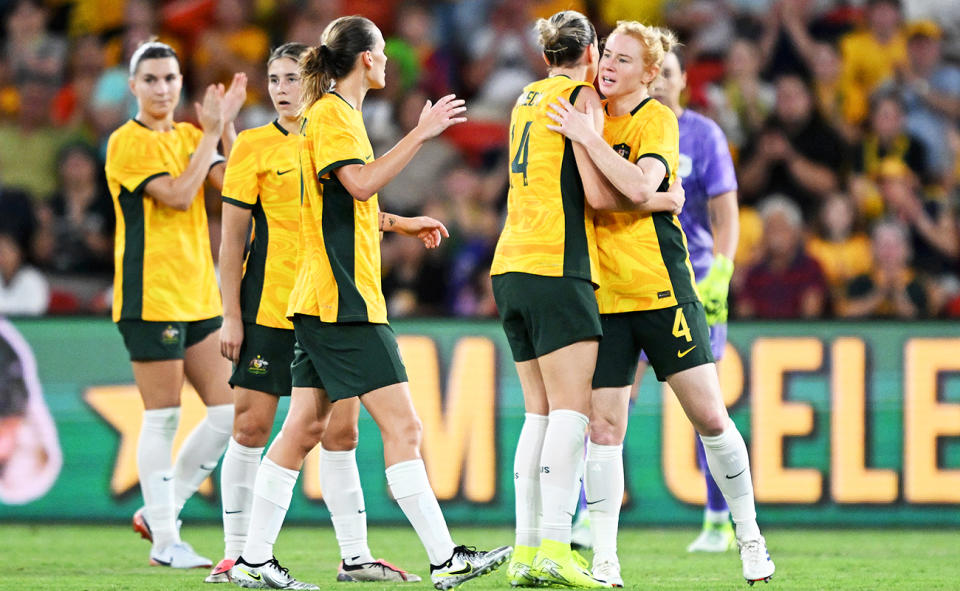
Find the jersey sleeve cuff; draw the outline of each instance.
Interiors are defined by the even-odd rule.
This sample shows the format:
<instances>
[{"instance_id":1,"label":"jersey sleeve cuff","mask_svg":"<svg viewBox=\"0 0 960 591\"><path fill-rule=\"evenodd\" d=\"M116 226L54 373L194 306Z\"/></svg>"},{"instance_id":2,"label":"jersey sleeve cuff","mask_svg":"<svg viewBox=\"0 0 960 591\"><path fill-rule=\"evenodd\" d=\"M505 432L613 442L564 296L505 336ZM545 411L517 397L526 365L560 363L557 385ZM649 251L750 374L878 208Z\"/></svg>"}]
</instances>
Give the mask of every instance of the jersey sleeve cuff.
<instances>
[{"instance_id":1,"label":"jersey sleeve cuff","mask_svg":"<svg viewBox=\"0 0 960 591\"><path fill-rule=\"evenodd\" d=\"M249 203L238 200L225 196L221 196L222 202L227 203L234 206L250 210L254 208L254 204Z\"/></svg>"},{"instance_id":2,"label":"jersey sleeve cuff","mask_svg":"<svg viewBox=\"0 0 960 591\"><path fill-rule=\"evenodd\" d=\"M640 155L637 159L638 163L640 159L648 157L657 159L663 163L666 169L665 178L669 178L671 173L669 165L666 160L661 154L655 153L646 153Z\"/></svg>"},{"instance_id":3,"label":"jersey sleeve cuff","mask_svg":"<svg viewBox=\"0 0 960 591\"><path fill-rule=\"evenodd\" d=\"M137 195L141 193L145 190L146 185L151 181L157 178L164 176L169 176L171 173L165 171L152 174L143 179L130 193L133 195Z\"/></svg>"},{"instance_id":4,"label":"jersey sleeve cuff","mask_svg":"<svg viewBox=\"0 0 960 591\"><path fill-rule=\"evenodd\" d=\"M359 158L351 158L347 159L339 160L322 168L317 174L318 182L326 174L334 170L347 165L356 164L365 164L365 161Z\"/></svg>"}]
</instances>

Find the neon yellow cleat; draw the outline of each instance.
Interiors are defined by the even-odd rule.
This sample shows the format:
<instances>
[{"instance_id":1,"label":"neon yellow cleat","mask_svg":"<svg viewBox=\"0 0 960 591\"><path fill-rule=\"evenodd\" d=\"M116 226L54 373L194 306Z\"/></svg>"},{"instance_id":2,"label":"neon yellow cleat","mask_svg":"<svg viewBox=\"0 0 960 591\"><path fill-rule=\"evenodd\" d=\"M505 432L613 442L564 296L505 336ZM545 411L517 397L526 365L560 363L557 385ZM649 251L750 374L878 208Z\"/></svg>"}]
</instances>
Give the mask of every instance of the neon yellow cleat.
<instances>
[{"instance_id":1,"label":"neon yellow cleat","mask_svg":"<svg viewBox=\"0 0 960 591\"><path fill-rule=\"evenodd\" d=\"M533 563L537 553L537 548L529 546L523 546L519 545L515 547L510 563L507 568L507 577L509 582L512 587L535 587L540 586L537 577L532 574Z\"/></svg>"},{"instance_id":2,"label":"neon yellow cleat","mask_svg":"<svg viewBox=\"0 0 960 591\"><path fill-rule=\"evenodd\" d=\"M584 588L609 588L611 585L593 577L590 571L577 560L569 545L551 540L543 540L534 562L533 575L537 577L542 585Z\"/></svg>"}]
</instances>

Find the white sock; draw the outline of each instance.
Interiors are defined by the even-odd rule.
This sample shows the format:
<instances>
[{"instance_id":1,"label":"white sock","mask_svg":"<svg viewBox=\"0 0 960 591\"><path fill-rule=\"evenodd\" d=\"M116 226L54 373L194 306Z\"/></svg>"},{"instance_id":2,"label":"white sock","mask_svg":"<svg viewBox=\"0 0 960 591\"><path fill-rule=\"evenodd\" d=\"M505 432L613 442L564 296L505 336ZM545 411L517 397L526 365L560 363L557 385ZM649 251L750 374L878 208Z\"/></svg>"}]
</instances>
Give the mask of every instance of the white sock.
<instances>
[{"instance_id":1,"label":"white sock","mask_svg":"<svg viewBox=\"0 0 960 591\"><path fill-rule=\"evenodd\" d=\"M241 554L245 562L252 564L260 564L273 558L273 548L287 512L299 472L281 467L264 456L257 473L250 519L250 525L247 539Z\"/></svg>"},{"instance_id":2,"label":"white sock","mask_svg":"<svg viewBox=\"0 0 960 591\"><path fill-rule=\"evenodd\" d=\"M526 413L525 418L518 441L514 461L514 475L516 534L515 545L520 546L538 547L540 543L540 519L541 505L540 482L540 462L544 438L548 423L548 416Z\"/></svg>"},{"instance_id":3,"label":"white sock","mask_svg":"<svg viewBox=\"0 0 960 591\"><path fill-rule=\"evenodd\" d=\"M207 407L207 416L188 436L179 451L174 465L175 499L177 513L216 467L226 447L232 432L234 408L233 403Z\"/></svg>"},{"instance_id":4,"label":"white sock","mask_svg":"<svg viewBox=\"0 0 960 591\"><path fill-rule=\"evenodd\" d=\"M720 436L700 436L710 470L727 503L735 525L738 539L744 540L755 539L761 535L756 520L756 514L752 481L747 449L744 440L731 419Z\"/></svg>"},{"instance_id":5,"label":"white sock","mask_svg":"<svg viewBox=\"0 0 960 591\"><path fill-rule=\"evenodd\" d=\"M171 457L173 440L178 426L180 413L179 406L161 409L145 410L137 450L137 464L142 494L144 499L146 519L151 531L154 546L161 549L180 541L176 525L176 515L174 497L174 478L171 468Z\"/></svg>"},{"instance_id":6,"label":"white sock","mask_svg":"<svg viewBox=\"0 0 960 591\"><path fill-rule=\"evenodd\" d=\"M624 491L623 445L614 446L600 445L590 441L587 445L587 455L584 481L595 554L605 557L616 557L618 524Z\"/></svg>"},{"instance_id":7,"label":"white sock","mask_svg":"<svg viewBox=\"0 0 960 591\"><path fill-rule=\"evenodd\" d=\"M224 558L236 559L243 549L249 527L254 485L264 447L245 447L231 437L222 463L221 474L221 490L225 548Z\"/></svg>"},{"instance_id":8,"label":"white sock","mask_svg":"<svg viewBox=\"0 0 960 591\"><path fill-rule=\"evenodd\" d=\"M455 547L436 498L430 486L423 461L418 459L397 463L385 469L389 489L419 537L428 555L431 565L441 565L450 558Z\"/></svg>"},{"instance_id":9,"label":"white sock","mask_svg":"<svg viewBox=\"0 0 960 591\"><path fill-rule=\"evenodd\" d=\"M563 543L570 543L572 519L579 495L579 488L584 458L584 440L589 421L588 417L578 412L567 409L560 409L550 412L541 453L540 485L542 509L541 540L548 539Z\"/></svg>"},{"instance_id":10,"label":"white sock","mask_svg":"<svg viewBox=\"0 0 960 591\"><path fill-rule=\"evenodd\" d=\"M341 553L341 558L350 563L359 563L370 562L374 560L367 543L366 515L360 477L356 461L356 450L342 451L329 451L321 447L319 466L320 484L324 500L329 510Z\"/></svg>"}]
</instances>

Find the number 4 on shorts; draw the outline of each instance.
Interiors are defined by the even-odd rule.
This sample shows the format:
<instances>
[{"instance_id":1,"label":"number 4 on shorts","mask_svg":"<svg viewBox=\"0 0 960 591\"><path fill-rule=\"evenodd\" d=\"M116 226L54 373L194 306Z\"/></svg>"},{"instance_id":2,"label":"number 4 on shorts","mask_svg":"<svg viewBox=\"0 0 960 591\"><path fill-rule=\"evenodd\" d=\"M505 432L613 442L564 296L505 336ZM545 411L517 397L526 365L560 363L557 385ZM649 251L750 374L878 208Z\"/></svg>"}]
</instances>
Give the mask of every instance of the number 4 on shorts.
<instances>
[{"instance_id":1,"label":"number 4 on shorts","mask_svg":"<svg viewBox=\"0 0 960 591\"><path fill-rule=\"evenodd\" d=\"M677 307L675 318L673 325L672 335L677 338L683 338L688 342L692 342L692 338L690 330L681 307Z\"/></svg>"}]
</instances>

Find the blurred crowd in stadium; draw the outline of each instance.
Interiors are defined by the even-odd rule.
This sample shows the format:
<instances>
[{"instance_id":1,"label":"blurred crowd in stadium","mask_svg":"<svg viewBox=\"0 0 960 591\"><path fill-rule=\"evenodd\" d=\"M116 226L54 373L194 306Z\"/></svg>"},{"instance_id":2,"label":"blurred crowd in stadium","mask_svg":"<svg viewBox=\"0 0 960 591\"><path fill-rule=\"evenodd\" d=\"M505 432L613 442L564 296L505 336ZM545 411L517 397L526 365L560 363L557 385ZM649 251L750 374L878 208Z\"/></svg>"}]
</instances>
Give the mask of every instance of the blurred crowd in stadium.
<instances>
[{"instance_id":1,"label":"blurred crowd in stadium","mask_svg":"<svg viewBox=\"0 0 960 591\"><path fill-rule=\"evenodd\" d=\"M535 19L569 7L590 15L602 37L622 18L673 27L684 43L688 70L687 105L716 119L728 136L740 180L741 234L730 308L734 318L960 317L960 183L960 1L943 0L437 0L0 0L3 27L0 60L0 314L109 313L115 215L105 183L102 160L108 135L136 112L127 83L129 57L139 43L154 35L178 49L186 80L177 120L192 120L192 104L210 82L227 82L236 70L249 74L248 103L240 115L240 129L265 123L274 117L266 92L265 61L270 48L289 40L315 45L326 23L345 13L369 16L387 35L388 87L365 101L364 119L378 155L416 124L424 100L455 92L468 100L470 123L454 127L432 143L380 194L383 210L430 215L446 222L452 235L445 247L428 253L415 241L384 239L384 288L391 316L496 316L488 272L506 204L509 111L524 85L546 74L532 26ZM219 245L219 195L207 195L214 257Z\"/></svg>"}]
</instances>

